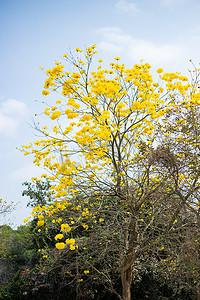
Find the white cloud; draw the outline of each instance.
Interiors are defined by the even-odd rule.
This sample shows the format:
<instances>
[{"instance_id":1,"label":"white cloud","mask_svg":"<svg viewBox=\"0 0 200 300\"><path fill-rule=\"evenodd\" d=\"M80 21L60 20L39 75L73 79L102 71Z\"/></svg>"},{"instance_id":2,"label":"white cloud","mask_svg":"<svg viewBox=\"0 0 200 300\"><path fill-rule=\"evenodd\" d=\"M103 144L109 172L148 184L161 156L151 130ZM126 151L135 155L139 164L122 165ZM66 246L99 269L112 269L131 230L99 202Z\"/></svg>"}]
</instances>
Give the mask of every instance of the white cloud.
<instances>
[{"instance_id":1,"label":"white cloud","mask_svg":"<svg viewBox=\"0 0 200 300\"><path fill-rule=\"evenodd\" d=\"M161 5L165 6L166 7L173 8L178 6L183 5L189 2L189 0L160 0Z\"/></svg>"},{"instance_id":2,"label":"white cloud","mask_svg":"<svg viewBox=\"0 0 200 300\"><path fill-rule=\"evenodd\" d=\"M129 35L124 34L122 30L120 28L116 27L104 27L99 30L99 31L102 35L104 40L109 43L109 42L113 44L118 45L118 48L121 45L129 44L132 40L133 38Z\"/></svg>"},{"instance_id":3,"label":"white cloud","mask_svg":"<svg viewBox=\"0 0 200 300\"><path fill-rule=\"evenodd\" d=\"M136 4L132 2L128 2L127 0L120 0L116 3L115 8L118 13L126 12L124 13L136 13L140 11Z\"/></svg>"},{"instance_id":4,"label":"white cloud","mask_svg":"<svg viewBox=\"0 0 200 300\"><path fill-rule=\"evenodd\" d=\"M14 99L8 99L7 101L3 102L1 106L1 110L4 114L9 115L13 115L17 117L20 116L24 116L28 111L26 104L20 101L18 101Z\"/></svg>"},{"instance_id":5,"label":"white cloud","mask_svg":"<svg viewBox=\"0 0 200 300\"><path fill-rule=\"evenodd\" d=\"M174 45L157 45L150 42L148 42L140 40L136 40L132 45L131 49L130 50L130 54L132 58L137 59L141 58L152 63L158 64L172 62L170 61L175 61L179 56L181 52L180 48L178 46Z\"/></svg>"},{"instance_id":6,"label":"white cloud","mask_svg":"<svg viewBox=\"0 0 200 300\"><path fill-rule=\"evenodd\" d=\"M17 120L14 119L8 116L7 116L0 112L0 134L2 133L6 135L12 135L15 131L17 127L18 123Z\"/></svg>"},{"instance_id":7,"label":"white cloud","mask_svg":"<svg viewBox=\"0 0 200 300\"><path fill-rule=\"evenodd\" d=\"M180 46L175 44L158 44L147 41L141 39L137 39L130 35L125 34L122 30L116 27L106 27L99 30L102 35L102 42L97 46L104 52L109 53L114 55L114 56L118 55L127 61L133 63L138 63L142 58L146 62L156 65L162 64L167 64L175 61L182 55L182 50Z\"/></svg>"},{"instance_id":8,"label":"white cloud","mask_svg":"<svg viewBox=\"0 0 200 300\"><path fill-rule=\"evenodd\" d=\"M13 135L16 131L23 117L26 116L29 111L25 103L18 101L14 99L7 99L9 100L3 101L0 105L0 134L7 136Z\"/></svg>"}]
</instances>

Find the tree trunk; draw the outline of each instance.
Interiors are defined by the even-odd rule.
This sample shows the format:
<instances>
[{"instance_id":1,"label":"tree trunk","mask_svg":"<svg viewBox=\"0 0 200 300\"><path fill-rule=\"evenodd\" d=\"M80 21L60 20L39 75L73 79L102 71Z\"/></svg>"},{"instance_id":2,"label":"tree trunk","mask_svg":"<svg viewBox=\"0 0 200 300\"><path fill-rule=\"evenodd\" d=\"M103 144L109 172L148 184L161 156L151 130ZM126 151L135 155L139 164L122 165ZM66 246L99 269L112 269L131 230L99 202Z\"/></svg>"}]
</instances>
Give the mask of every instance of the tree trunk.
<instances>
[{"instance_id":1,"label":"tree trunk","mask_svg":"<svg viewBox=\"0 0 200 300\"><path fill-rule=\"evenodd\" d=\"M131 300L131 291L132 275L132 265L131 267L127 268L129 269L123 268L121 273L122 289L122 299L125 300Z\"/></svg>"},{"instance_id":2,"label":"tree trunk","mask_svg":"<svg viewBox=\"0 0 200 300\"><path fill-rule=\"evenodd\" d=\"M200 300L200 281L198 281L196 288L197 300Z\"/></svg>"}]
</instances>

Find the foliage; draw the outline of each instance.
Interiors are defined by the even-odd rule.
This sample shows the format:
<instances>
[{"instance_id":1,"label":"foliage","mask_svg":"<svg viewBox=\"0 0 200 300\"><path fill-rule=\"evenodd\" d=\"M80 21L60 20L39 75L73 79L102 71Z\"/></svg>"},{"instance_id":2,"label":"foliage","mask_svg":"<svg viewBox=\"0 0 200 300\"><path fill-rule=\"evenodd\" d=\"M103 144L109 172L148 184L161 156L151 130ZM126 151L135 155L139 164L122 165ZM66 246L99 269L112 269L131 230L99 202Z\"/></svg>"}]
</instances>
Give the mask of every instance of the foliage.
<instances>
[{"instance_id":1,"label":"foliage","mask_svg":"<svg viewBox=\"0 0 200 300\"><path fill-rule=\"evenodd\" d=\"M21 226L15 233L15 244L8 244L8 248L7 261L14 266L17 271L12 280L1 291L3 299L63 299L67 294L70 300L78 296L78 299L116 299L115 293L108 292L107 285L103 273L109 274L116 291L120 292L121 288L119 273L113 270L115 257L112 252L112 248L106 250L99 244L99 252L95 248L96 245L102 238L98 222L92 231L79 228L76 233L75 238L80 241L79 248L79 252L70 251L70 249L63 249L61 252L54 248L54 244L47 236L46 229L42 234L38 232L37 220L32 220L29 225ZM172 246L155 252L145 252L144 256L137 260L134 266L135 280L135 284L132 293L135 299L163 299L168 296L172 299L193 299L194 292L185 283L186 279L183 272L182 279L170 263L172 256L171 249L175 250L174 245L177 245L177 238ZM26 248L36 252L30 260L30 255L22 247L18 254L13 253L13 247L19 250L17 238L25 240ZM91 263L103 272L95 278L93 274L87 272ZM167 270L163 261L167 258L169 262ZM53 240L55 235L55 226L51 233ZM21 260L22 250L26 259ZM9 227L10 235L13 235L13 230ZM81 269L77 269L81 264L83 268L81 275ZM177 246L175 254L180 253ZM17 263L20 268L16 268ZM56 231L59 232L59 226ZM181 284L180 278L184 284ZM168 253L171 254L169 259ZM169 275L167 279L166 274ZM53 225L57 224L56 221Z\"/></svg>"},{"instance_id":2,"label":"foliage","mask_svg":"<svg viewBox=\"0 0 200 300\"><path fill-rule=\"evenodd\" d=\"M14 230L11 227L3 225L1 231L1 240L5 242L3 243L2 243L4 247L2 251L2 257L5 261L9 263L10 267L11 267L15 270L31 261L34 255L33 242L33 234L30 229L30 226L20 226L18 229ZM28 243L26 242L29 241Z\"/></svg>"},{"instance_id":3,"label":"foliage","mask_svg":"<svg viewBox=\"0 0 200 300\"><path fill-rule=\"evenodd\" d=\"M30 199L26 206L29 206L34 207L38 205L40 206L49 205L52 201L52 194L49 189L50 188L50 184L48 180L45 181L47 182L41 181L35 181L35 184L28 182L24 182L23 185L27 188L22 192L22 196L28 196Z\"/></svg>"}]
</instances>

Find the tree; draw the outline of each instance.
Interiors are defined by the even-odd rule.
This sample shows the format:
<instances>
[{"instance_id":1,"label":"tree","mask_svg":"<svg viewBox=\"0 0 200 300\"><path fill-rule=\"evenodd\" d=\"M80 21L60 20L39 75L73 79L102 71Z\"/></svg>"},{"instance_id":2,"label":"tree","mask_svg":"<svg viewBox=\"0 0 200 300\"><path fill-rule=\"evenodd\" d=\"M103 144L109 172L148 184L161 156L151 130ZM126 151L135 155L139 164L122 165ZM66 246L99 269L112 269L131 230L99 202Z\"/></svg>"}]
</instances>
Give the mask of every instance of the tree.
<instances>
[{"instance_id":1,"label":"tree","mask_svg":"<svg viewBox=\"0 0 200 300\"><path fill-rule=\"evenodd\" d=\"M24 182L23 185L28 189L26 189L22 192L22 196L28 196L30 199L27 205L27 207L29 206L34 207L38 205L42 206L51 204L53 202L52 195L49 190L50 186L50 184L48 180L45 181L37 180L36 179L35 184L28 182Z\"/></svg>"},{"instance_id":2,"label":"tree","mask_svg":"<svg viewBox=\"0 0 200 300\"><path fill-rule=\"evenodd\" d=\"M85 260L81 260L83 248L88 244L92 251L98 251L102 259L96 266L95 261L88 262L89 272L83 274L95 274L100 277L106 288L116 293L119 299L131 300L131 285L134 280L134 267L138 259L146 253L158 251L167 245L169 237L173 237L173 227L178 235L179 229L176 224L177 220L183 209L189 202L193 194L193 186L188 186L184 196L178 192L176 175L178 160L176 152L163 146L158 140L159 124L162 132L163 117L168 114L180 104L181 98L193 101L197 95L196 91L190 93L191 85L187 78L177 73L163 73L162 69L157 70L159 75L158 82L154 82L150 72L151 65L147 64L137 64L131 69L126 69L124 65L119 63L119 58L115 57L115 62L111 63L109 69L102 69L102 62L100 58L96 71L90 71L93 57L96 52L94 46L86 48L85 53L77 47L75 55L65 53L64 58L67 64L67 72L63 64L57 62L55 67L46 71L48 77L45 82L43 95L48 95L50 91L58 93L60 98L53 106L47 105L44 112L56 125L50 131L45 125L42 129L36 127L43 135L42 139L21 148L25 155L30 154L30 148L35 157L33 162L38 166L43 165L51 174L48 178L56 201L50 206L36 206L33 210L33 215L38 218L38 226L48 225L47 215L60 225L61 233L56 236L56 248L66 251L70 250L74 251L77 271L74 276L80 276L80 271L84 273ZM113 282L113 269L120 275L122 286L122 295L116 292ZM81 228L89 232L83 241L79 233ZM114 255L114 260L108 261L108 253ZM57 219L58 214L63 216ZM63 242L64 236L68 239ZM42 176L47 178L47 173ZM199 179L194 179L196 184Z\"/></svg>"},{"instance_id":3,"label":"tree","mask_svg":"<svg viewBox=\"0 0 200 300\"><path fill-rule=\"evenodd\" d=\"M200 81L199 74L200 69L194 68L194 71L191 71L191 82L189 92L187 95L183 89L179 97L174 97L173 106L164 117L162 126L159 131L158 137L162 143L162 147L167 150L169 159L169 150L171 158L166 164L166 157L162 157L162 168L167 169L171 179L171 185L177 198L177 226L181 228L182 232L179 237L181 237L181 244L179 240L179 251L174 255L173 262L176 262L177 268L173 267L179 275L179 277L183 276L184 280L186 275L191 286L196 286L197 299L200 299L200 284L199 275L200 269L199 254L200 232L200 163L199 159L200 153L200 127L199 108L200 100L199 85ZM183 218L185 218L184 223L180 218L180 211ZM161 160L158 153L157 159Z\"/></svg>"},{"instance_id":4,"label":"tree","mask_svg":"<svg viewBox=\"0 0 200 300\"><path fill-rule=\"evenodd\" d=\"M12 230L9 226L4 224L0 224L0 252L2 259L5 255L5 254L7 247L6 248L7 240L7 234ZM2 198L0 198L0 219L6 215L10 213L14 210L14 206L12 202L10 205ZM1 223L3 223L3 219L2 218Z\"/></svg>"},{"instance_id":5,"label":"tree","mask_svg":"<svg viewBox=\"0 0 200 300\"><path fill-rule=\"evenodd\" d=\"M13 203L9 204L11 205L7 204L8 203L4 200L2 199L4 198L0 198L0 217L4 217L3 216L12 212L14 208Z\"/></svg>"}]
</instances>

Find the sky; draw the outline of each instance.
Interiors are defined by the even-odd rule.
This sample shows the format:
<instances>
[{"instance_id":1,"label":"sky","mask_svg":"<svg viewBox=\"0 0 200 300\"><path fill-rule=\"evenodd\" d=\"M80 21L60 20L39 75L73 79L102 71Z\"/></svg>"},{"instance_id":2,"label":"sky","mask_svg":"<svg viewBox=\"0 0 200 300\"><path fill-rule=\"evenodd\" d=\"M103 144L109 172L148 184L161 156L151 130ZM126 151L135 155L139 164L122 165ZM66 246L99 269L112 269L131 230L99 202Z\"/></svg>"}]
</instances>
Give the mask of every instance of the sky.
<instances>
[{"instance_id":1,"label":"sky","mask_svg":"<svg viewBox=\"0 0 200 300\"><path fill-rule=\"evenodd\" d=\"M0 219L0 225L8 221L12 222L14 228L23 223L23 220L29 216L31 210L26 208L28 198L22 197L23 188L22 183L26 181L30 182L32 177L39 176L44 172L40 168L36 168L32 163L33 157L24 156L18 149L21 145L28 144L35 138L34 122L43 122L42 116L37 119L34 114L40 114L44 109L42 92L45 79L45 74L38 68L41 66L47 69L53 67L56 60L61 61L63 54L70 49L81 48L95 44L97 45L98 55L107 63L113 61L114 57L119 56L122 62L129 68L142 59L152 65L152 72L161 67L167 72L174 72L179 71L186 75L191 67L190 58L197 67L200 61L200 1L196 0L86 0L59 0L55 1L49 0L0 0L0 164L1 168L0 177L0 197L4 198L8 203L14 202L16 207L13 213L5 219Z\"/></svg>"}]
</instances>

